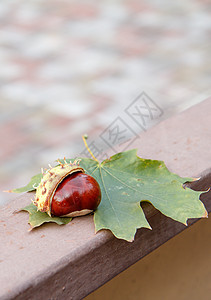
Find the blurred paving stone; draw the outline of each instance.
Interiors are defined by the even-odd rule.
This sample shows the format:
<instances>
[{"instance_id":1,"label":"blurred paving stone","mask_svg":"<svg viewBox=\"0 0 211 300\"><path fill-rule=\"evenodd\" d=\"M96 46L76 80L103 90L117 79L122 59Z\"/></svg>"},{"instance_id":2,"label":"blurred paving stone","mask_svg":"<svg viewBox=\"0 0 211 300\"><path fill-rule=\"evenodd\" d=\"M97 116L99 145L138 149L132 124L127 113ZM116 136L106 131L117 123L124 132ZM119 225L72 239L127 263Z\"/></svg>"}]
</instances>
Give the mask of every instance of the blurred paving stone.
<instances>
[{"instance_id":1,"label":"blurred paving stone","mask_svg":"<svg viewBox=\"0 0 211 300\"><path fill-rule=\"evenodd\" d=\"M1 133L0 166L0 190L24 184L43 164L48 163L60 156L73 156L84 150L80 136L86 132L90 137L90 142L95 141L106 150L106 146L100 138L101 133L119 116L138 134L138 128L126 115L125 110L143 91L163 109L165 118L205 99L210 95L210 37L211 21L208 2L199 0L178 2L155 0L140 1L134 0L121 2L117 1L100 1L36 0L29 1L19 0L10 1L2 0L0 8L0 129ZM14 196L0 193L0 203Z\"/></svg>"}]
</instances>

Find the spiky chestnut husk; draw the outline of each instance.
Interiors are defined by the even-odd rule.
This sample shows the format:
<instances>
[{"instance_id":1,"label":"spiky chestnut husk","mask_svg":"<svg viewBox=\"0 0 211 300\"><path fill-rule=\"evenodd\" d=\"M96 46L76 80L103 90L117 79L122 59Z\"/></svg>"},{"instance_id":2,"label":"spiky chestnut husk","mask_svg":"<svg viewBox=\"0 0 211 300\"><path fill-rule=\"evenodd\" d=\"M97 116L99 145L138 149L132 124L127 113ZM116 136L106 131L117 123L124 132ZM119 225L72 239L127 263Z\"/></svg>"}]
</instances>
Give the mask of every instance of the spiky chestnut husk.
<instances>
[{"instance_id":1,"label":"spiky chestnut husk","mask_svg":"<svg viewBox=\"0 0 211 300\"><path fill-rule=\"evenodd\" d=\"M39 211L46 212L51 216L78 216L87 214L91 212L96 209L99 204L101 200L101 193L99 185L95 179L89 175L85 173L83 168L79 166L76 162L72 163L67 163L64 159L64 163L59 162L59 166L47 170L42 179L39 185L36 190L35 200L34 203L37 207Z\"/></svg>"}]
</instances>

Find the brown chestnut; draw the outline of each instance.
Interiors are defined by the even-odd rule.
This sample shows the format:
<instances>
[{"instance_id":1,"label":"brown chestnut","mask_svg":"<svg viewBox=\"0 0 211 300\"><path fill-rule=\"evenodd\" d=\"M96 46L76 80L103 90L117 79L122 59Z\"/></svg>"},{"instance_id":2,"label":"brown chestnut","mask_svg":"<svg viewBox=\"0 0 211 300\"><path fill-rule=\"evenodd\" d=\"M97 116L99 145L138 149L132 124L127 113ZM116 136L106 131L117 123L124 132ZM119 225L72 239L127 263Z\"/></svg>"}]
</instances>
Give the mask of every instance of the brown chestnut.
<instances>
[{"instance_id":1,"label":"brown chestnut","mask_svg":"<svg viewBox=\"0 0 211 300\"><path fill-rule=\"evenodd\" d=\"M51 205L51 214L55 216L59 216L66 215L74 216L83 215L93 211L97 208L101 200L101 193L99 185L95 179L91 176L87 174L80 172L72 174L67 177L60 183L55 192L52 198Z\"/></svg>"},{"instance_id":2,"label":"brown chestnut","mask_svg":"<svg viewBox=\"0 0 211 300\"><path fill-rule=\"evenodd\" d=\"M91 212L97 208L100 203L101 199L101 192L100 187L97 181L91 176L85 173L84 169L75 163L67 163L65 160L62 164L59 160L59 166L47 170L42 179L37 189L34 203L37 207L39 211L46 212L51 216L79 216L87 214Z\"/></svg>"}]
</instances>

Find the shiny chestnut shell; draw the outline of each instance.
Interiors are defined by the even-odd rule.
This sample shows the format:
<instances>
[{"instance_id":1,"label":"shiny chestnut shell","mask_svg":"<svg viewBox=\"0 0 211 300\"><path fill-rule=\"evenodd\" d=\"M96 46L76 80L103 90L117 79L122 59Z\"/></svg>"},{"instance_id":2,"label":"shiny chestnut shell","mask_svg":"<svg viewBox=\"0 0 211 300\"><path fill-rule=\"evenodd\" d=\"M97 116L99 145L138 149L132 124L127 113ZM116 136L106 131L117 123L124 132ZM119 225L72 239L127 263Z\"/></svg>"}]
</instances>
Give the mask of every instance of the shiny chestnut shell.
<instances>
[{"instance_id":1,"label":"shiny chestnut shell","mask_svg":"<svg viewBox=\"0 0 211 300\"><path fill-rule=\"evenodd\" d=\"M76 172L63 179L63 180L58 186L52 198L51 204L51 208L50 208L52 216L62 216L66 215L73 216L77 216L86 214L96 209L101 201L101 191L98 182L91 176L87 174L80 172Z\"/></svg>"},{"instance_id":2,"label":"shiny chestnut shell","mask_svg":"<svg viewBox=\"0 0 211 300\"><path fill-rule=\"evenodd\" d=\"M46 171L42 170L43 176L36 190L35 199L32 203L37 206L37 210L48 213L49 216L73 216L71 217L86 215L96 209L100 202L101 198L101 193L99 185L95 179L89 175L85 174L85 170L79 165L79 160L75 160L74 162L68 162L64 159L63 161L58 160L59 165L52 168L49 164L50 168Z\"/></svg>"}]
</instances>

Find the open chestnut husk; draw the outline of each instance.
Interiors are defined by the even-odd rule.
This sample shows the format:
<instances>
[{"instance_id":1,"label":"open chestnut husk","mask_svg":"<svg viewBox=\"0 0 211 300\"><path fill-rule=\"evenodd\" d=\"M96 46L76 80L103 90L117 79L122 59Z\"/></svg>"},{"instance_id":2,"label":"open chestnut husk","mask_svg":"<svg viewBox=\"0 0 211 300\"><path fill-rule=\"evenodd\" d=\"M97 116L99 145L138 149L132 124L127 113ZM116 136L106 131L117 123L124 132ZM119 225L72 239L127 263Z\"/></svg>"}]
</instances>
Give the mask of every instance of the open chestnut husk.
<instances>
[{"instance_id":1,"label":"open chestnut husk","mask_svg":"<svg viewBox=\"0 0 211 300\"><path fill-rule=\"evenodd\" d=\"M101 199L101 192L100 187L97 181L91 176L85 173L84 169L75 163L67 163L66 161L63 163L59 162L60 164L54 168L50 168L44 175L39 185L36 190L35 200L34 203L39 211L43 212L47 212L51 216L67 216L74 217L88 214L95 210L100 203Z\"/></svg>"}]
</instances>

